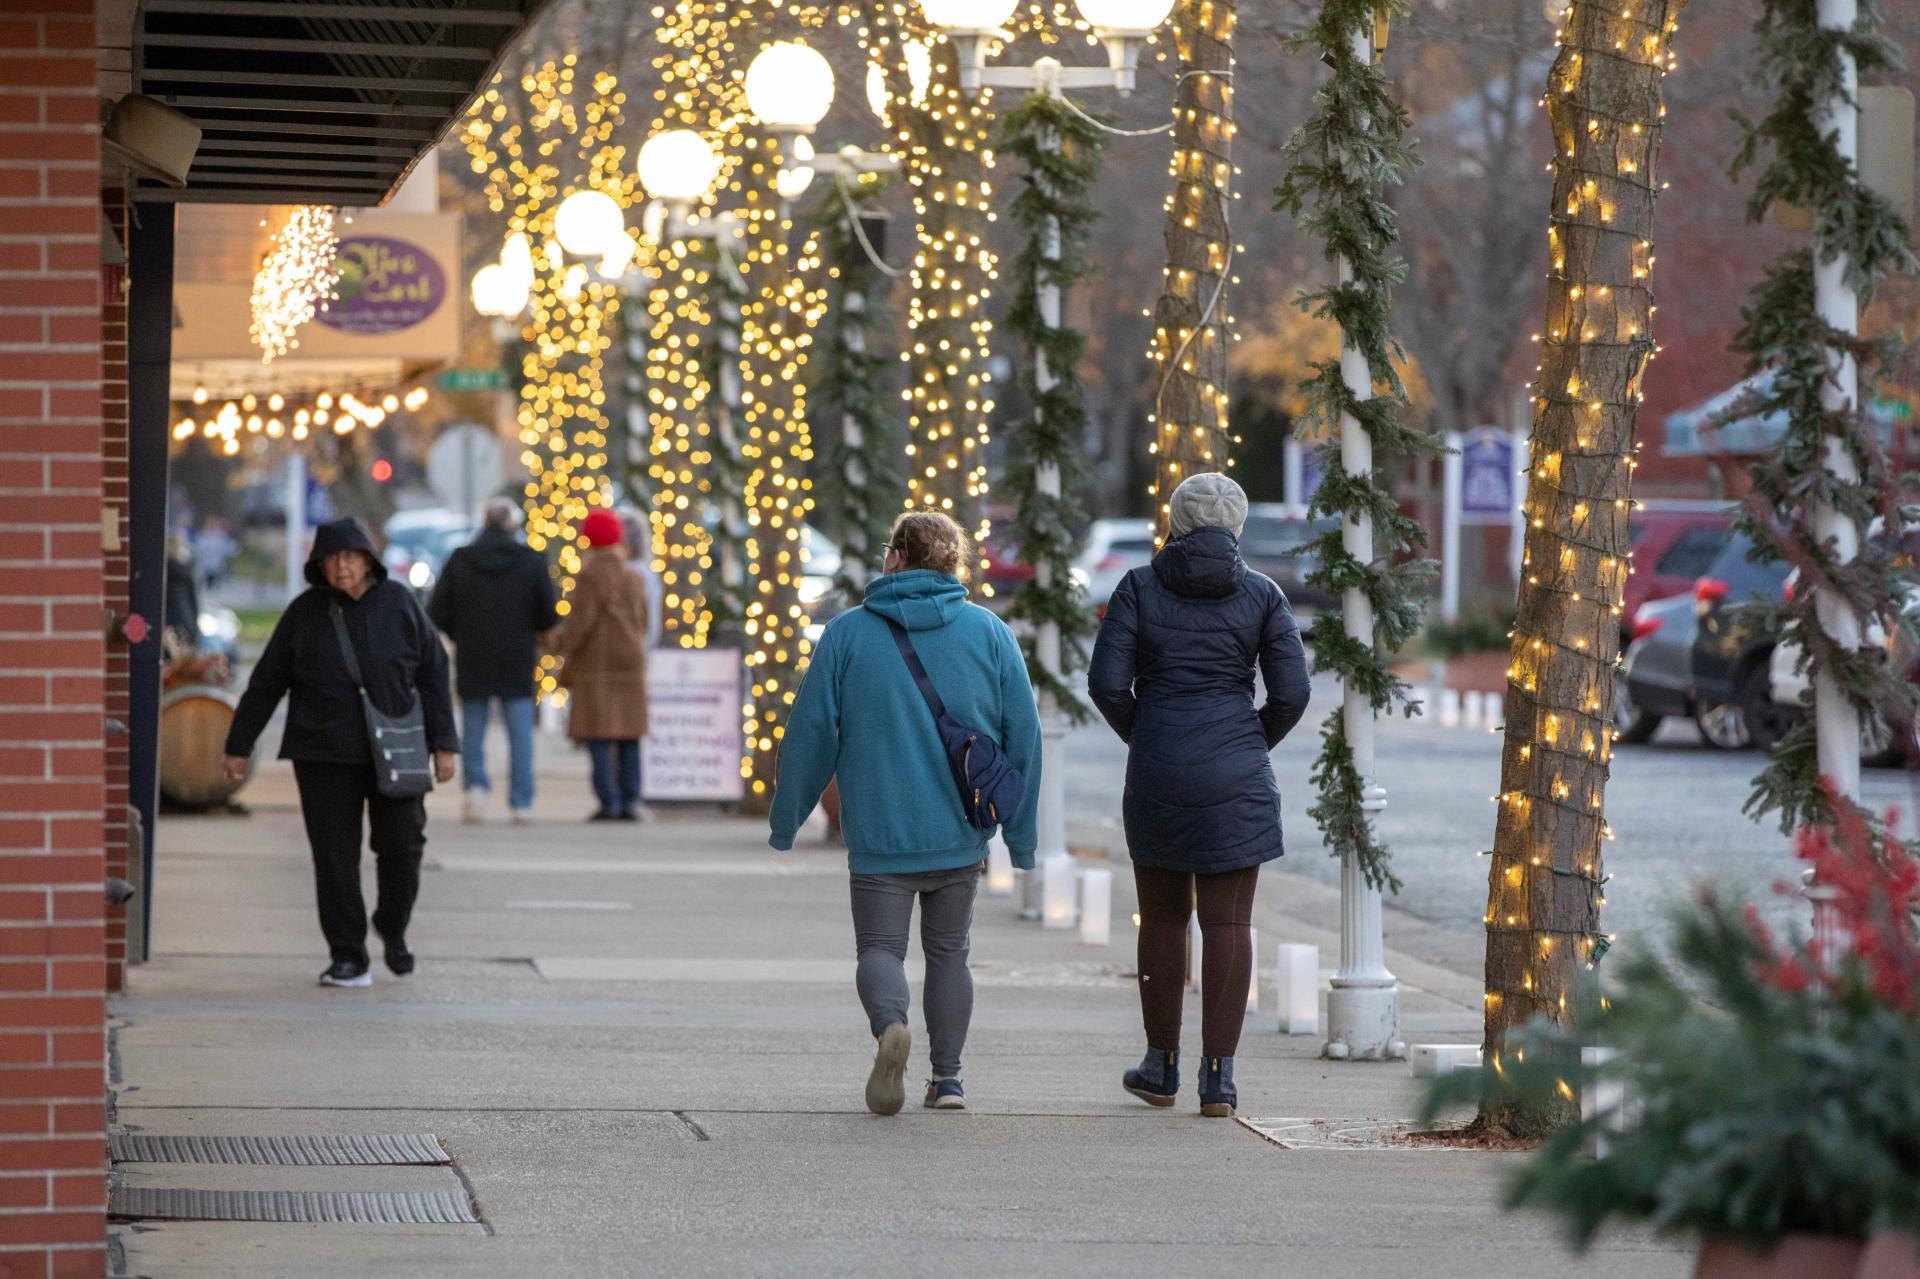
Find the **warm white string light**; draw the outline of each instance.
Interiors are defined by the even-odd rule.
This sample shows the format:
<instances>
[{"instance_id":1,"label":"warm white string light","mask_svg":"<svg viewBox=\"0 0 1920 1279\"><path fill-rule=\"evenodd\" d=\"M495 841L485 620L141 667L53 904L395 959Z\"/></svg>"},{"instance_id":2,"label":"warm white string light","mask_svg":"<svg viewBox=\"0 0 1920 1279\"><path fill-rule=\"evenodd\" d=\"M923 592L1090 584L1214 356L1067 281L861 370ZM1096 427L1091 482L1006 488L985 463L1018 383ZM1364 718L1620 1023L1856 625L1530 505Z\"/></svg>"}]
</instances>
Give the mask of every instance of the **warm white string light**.
<instances>
[{"instance_id":1,"label":"warm white string light","mask_svg":"<svg viewBox=\"0 0 1920 1279\"><path fill-rule=\"evenodd\" d=\"M341 277L337 262L338 239L334 227L336 209L331 206L298 206L292 212L285 223L271 238L272 247L255 276L252 289L250 337L263 350L262 363L268 363L298 346L297 330L326 308Z\"/></svg>"}]
</instances>

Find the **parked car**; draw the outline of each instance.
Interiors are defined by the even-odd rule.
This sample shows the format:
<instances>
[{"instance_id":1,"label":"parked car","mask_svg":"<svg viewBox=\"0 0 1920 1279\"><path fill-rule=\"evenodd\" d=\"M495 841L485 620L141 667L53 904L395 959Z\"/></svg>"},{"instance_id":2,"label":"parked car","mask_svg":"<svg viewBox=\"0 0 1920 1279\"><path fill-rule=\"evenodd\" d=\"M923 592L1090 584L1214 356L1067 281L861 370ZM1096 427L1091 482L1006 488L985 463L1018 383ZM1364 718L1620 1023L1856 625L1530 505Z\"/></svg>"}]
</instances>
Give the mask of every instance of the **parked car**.
<instances>
[{"instance_id":1,"label":"parked car","mask_svg":"<svg viewBox=\"0 0 1920 1279\"><path fill-rule=\"evenodd\" d=\"M805 606L812 621L822 623L845 610L851 603L835 585L835 578L841 572L844 562L843 552L835 543L810 525L801 528L801 547L805 568L798 591L799 602ZM879 572L879 565L874 565L871 572Z\"/></svg>"},{"instance_id":2,"label":"parked car","mask_svg":"<svg viewBox=\"0 0 1920 1279\"><path fill-rule=\"evenodd\" d=\"M1082 550L1074 561L1072 573L1085 592L1089 604L1102 616L1114 590L1128 571L1150 564L1154 550L1154 525L1149 519L1105 518L1094 520L1089 527Z\"/></svg>"},{"instance_id":3,"label":"parked car","mask_svg":"<svg viewBox=\"0 0 1920 1279\"><path fill-rule=\"evenodd\" d=\"M1665 718L1697 718L1691 670L1691 655L1697 631L1694 593L1689 591L1642 604L1614 688L1613 715L1620 740L1633 744L1648 741ZM1706 727L1700 727L1703 738L1708 736Z\"/></svg>"},{"instance_id":4,"label":"parked car","mask_svg":"<svg viewBox=\"0 0 1920 1279\"><path fill-rule=\"evenodd\" d=\"M1004 610L1027 582L1034 577L1034 568L1020 559L1011 514L995 515L989 536L979 547L983 567L979 576L981 584L990 589L978 602L998 612Z\"/></svg>"},{"instance_id":5,"label":"parked car","mask_svg":"<svg viewBox=\"0 0 1920 1279\"><path fill-rule=\"evenodd\" d=\"M1317 568L1318 557L1309 546L1326 532L1339 528L1339 521L1325 517L1310 519L1297 513L1297 509L1280 503L1255 503L1250 506L1247 522L1240 540L1241 553L1249 567L1275 580L1294 606L1326 607L1334 602L1321 590L1307 583L1307 577Z\"/></svg>"},{"instance_id":6,"label":"parked car","mask_svg":"<svg viewBox=\"0 0 1920 1279\"><path fill-rule=\"evenodd\" d=\"M1634 572L1628 576L1622 597L1623 650L1629 641L1640 608L1649 600L1666 599L1692 590L1697 579L1705 575L1731 535L1734 513L1722 504L1650 499L1632 514L1629 530Z\"/></svg>"},{"instance_id":7,"label":"parked car","mask_svg":"<svg viewBox=\"0 0 1920 1279\"><path fill-rule=\"evenodd\" d=\"M470 541L475 531L475 525L465 516L444 508L430 507L399 511L390 517L384 529L385 545L380 557L391 575L421 592L430 590L441 566L453 549Z\"/></svg>"},{"instance_id":8,"label":"parked car","mask_svg":"<svg viewBox=\"0 0 1920 1279\"><path fill-rule=\"evenodd\" d=\"M1735 531L1694 588L1698 632L1692 651L1690 668L1695 692L1696 714L1703 736L1713 745L1733 750L1751 745L1770 750L1788 726L1777 710L1770 687L1770 662L1776 639L1743 605L1781 599L1789 568L1779 561L1757 562L1748 557L1754 543L1746 534Z\"/></svg>"},{"instance_id":9,"label":"parked car","mask_svg":"<svg viewBox=\"0 0 1920 1279\"><path fill-rule=\"evenodd\" d=\"M1776 717L1783 727L1790 727L1803 720L1811 701L1811 677L1803 663L1800 645L1782 641L1773 648L1769 664L1769 684ZM1861 762L1868 767L1893 767L1903 765L1909 758L1920 758L1920 719L1907 724L1904 729L1896 729L1883 714L1877 711L1862 717L1860 725ZM1920 616L1920 582L1910 580L1900 604L1900 615L1908 625L1889 627L1876 623L1868 625L1865 643L1882 647L1891 668L1902 671L1909 680L1920 684L1920 653L1912 638L1912 625ZM1784 590L1791 596L1800 574L1796 568L1788 577Z\"/></svg>"}]
</instances>

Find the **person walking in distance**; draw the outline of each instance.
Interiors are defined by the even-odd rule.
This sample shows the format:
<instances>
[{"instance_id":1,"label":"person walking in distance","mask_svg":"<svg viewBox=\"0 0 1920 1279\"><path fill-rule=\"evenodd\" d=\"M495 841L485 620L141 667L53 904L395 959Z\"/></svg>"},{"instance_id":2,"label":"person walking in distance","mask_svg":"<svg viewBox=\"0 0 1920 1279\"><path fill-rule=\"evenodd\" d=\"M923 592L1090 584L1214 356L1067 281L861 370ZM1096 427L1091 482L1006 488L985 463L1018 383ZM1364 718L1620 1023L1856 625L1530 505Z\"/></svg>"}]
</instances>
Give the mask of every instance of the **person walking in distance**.
<instances>
[{"instance_id":1,"label":"person walking in distance","mask_svg":"<svg viewBox=\"0 0 1920 1279\"><path fill-rule=\"evenodd\" d=\"M1275 583L1245 566L1237 543L1249 510L1243 490L1223 474L1190 475L1172 495L1169 539L1147 567L1132 570L1114 591L1097 638L1089 674L1090 697L1129 750L1122 814L1141 907L1137 971L1148 1050L1141 1064L1123 1075L1124 1089L1156 1107L1175 1105L1189 918L1197 907L1203 942L1201 1114L1231 1117L1238 1102L1232 1069L1254 963L1250 925L1259 865L1283 855L1279 794L1268 754L1300 720L1308 704L1309 684L1301 639L1287 599ZM1265 703L1256 708L1251 697L1256 666L1266 689Z\"/></svg>"},{"instance_id":2,"label":"person walking in distance","mask_svg":"<svg viewBox=\"0 0 1920 1279\"><path fill-rule=\"evenodd\" d=\"M527 822L534 797L533 749L538 638L558 625L557 594L545 557L525 546L516 536L520 508L508 499L493 499L484 508L482 529L472 542L451 554L428 603L429 616L455 646L455 684L461 707L463 814L468 823L482 820L482 801L491 789L484 751L490 704L497 701L507 733L509 757L508 806L514 824Z\"/></svg>"},{"instance_id":3,"label":"person walking in distance","mask_svg":"<svg viewBox=\"0 0 1920 1279\"><path fill-rule=\"evenodd\" d=\"M1016 867L1034 867L1041 741L1039 721L1023 655L1009 628L990 612L968 602L967 575L975 556L963 529L942 513L914 511L895 520L880 578L868 586L864 605L835 617L826 627L787 720L770 818L772 847L786 851L831 780L838 778L850 871L858 992L878 1047L864 1097L874 1114L895 1115L905 1102L903 1074L911 1052L905 960L914 903L921 907L921 945L925 963L924 1008L932 1069L924 1104L931 1109L965 1109L961 1057L972 1013L973 991L968 962L971 915L989 839L961 796L936 711L918 681L925 677L947 720L995 743L1019 778L1003 833Z\"/></svg>"},{"instance_id":4,"label":"person walking in distance","mask_svg":"<svg viewBox=\"0 0 1920 1279\"><path fill-rule=\"evenodd\" d=\"M405 940L418 891L426 821L423 776L411 794L388 794L374 757L368 717L402 717L417 706L435 781L452 781L459 746L449 691L447 656L440 637L406 585L390 580L359 520L341 519L318 527L304 575L311 586L292 601L279 619L234 714L225 748L224 773L241 781L258 738L283 695L290 701L279 756L292 761L314 866L320 921L333 961L320 977L321 985L359 987L371 985L360 864L364 816L376 862L379 898L371 922L383 941L385 963L396 976L413 972L416 961Z\"/></svg>"},{"instance_id":5,"label":"person walking in distance","mask_svg":"<svg viewBox=\"0 0 1920 1279\"><path fill-rule=\"evenodd\" d=\"M649 731L647 687L647 602L643 580L627 570L620 519L610 510L595 507L581 520L580 536L587 548L570 600L566 621L553 636L552 651L564 660L559 679L570 695L568 737L585 744L590 754L593 786L599 807L588 820L643 821L640 741Z\"/></svg>"}]
</instances>

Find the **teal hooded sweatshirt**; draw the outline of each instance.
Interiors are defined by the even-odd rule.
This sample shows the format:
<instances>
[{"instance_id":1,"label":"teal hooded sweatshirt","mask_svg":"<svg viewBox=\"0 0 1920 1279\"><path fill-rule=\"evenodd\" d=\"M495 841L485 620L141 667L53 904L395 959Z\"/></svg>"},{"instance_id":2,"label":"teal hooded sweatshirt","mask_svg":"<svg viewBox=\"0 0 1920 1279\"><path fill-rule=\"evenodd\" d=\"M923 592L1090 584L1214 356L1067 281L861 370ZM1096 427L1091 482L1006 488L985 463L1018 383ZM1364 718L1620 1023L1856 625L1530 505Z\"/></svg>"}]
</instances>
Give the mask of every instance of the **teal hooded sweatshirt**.
<instances>
[{"instance_id":1,"label":"teal hooded sweatshirt","mask_svg":"<svg viewBox=\"0 0 1920 1279\"><path fill-rule=\"evenodd\" d=\"M952 719L994 738L1023 777L1026 792L1019 814L1003 832L1016 867L1032 868L1036 841L1042 734L1021 648L1009 628L988 610L969 603L967 587L947 574L911 569L883 576L869 585L864 605L834 618L824 630L787 721L780 749L778 783L770 817L772 847L787 850L829 783L838 777L843 828L853 874L907 873L962 868L984 858L988 836L968 823L933 719L883 618L890 618L908 630L918 655Z\"/></svg>"}]
</instances>

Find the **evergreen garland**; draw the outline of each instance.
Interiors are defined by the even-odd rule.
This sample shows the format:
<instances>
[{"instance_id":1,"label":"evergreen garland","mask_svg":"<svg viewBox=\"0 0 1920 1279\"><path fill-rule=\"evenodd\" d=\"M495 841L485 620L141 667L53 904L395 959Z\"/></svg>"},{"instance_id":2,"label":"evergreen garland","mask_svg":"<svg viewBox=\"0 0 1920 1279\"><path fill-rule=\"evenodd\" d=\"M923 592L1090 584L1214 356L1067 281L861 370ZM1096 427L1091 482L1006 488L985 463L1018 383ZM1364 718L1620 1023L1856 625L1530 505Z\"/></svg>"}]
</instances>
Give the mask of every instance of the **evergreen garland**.
<instances>
[{"instance_id":1,"label":"evergreen garland","mask_svg":"<svg viewBox=\"0 0 1920 1279\"><path fill-rule=\"evenodd\" d=\"M1897 338L1866 341L1828 326L1814 311L1814 263L1846 256L1846 282L1857 291L1863 311L1875 285L1888 276L1919 271L1904 222L1885 199L1868 188L1819 123L1816 110L1844 85L1842 53L1851 53L1861 73L1899 69L1899 52L1879 34L1875 0L1862 0L1852 31L1821 29L1815 0L1759 0L1757 82L1778 88L1774 109L1757 122L1734 113L1746 136L1731 172L1736 179L1764 149L1770 152L1748 204L1749 221L1760 221L1776 203L1813 211L1812 247L1790 250L1771 265L1752 296L1731 349L1747 357L1747 373L1772 375L1729 416L1780 415L1787 425L1772 457L1749 468L1755 488L1741 514L1740 527L1756 541L1756 556L1791 562L1801 574L1792 601L1755 606L1761 623L1783 643L1797 644L1810 666L1831 675L1863 716L1880 713L1901 732L1914 716L1914 693L1903 671L1891 669L1878 645L1849 650L1834 643L1818 621L1817 597L1837 598L1862 619L1911 628L1894 605L1905 592L1893 562L1901 528L1897 497L1909 477L1895 473L1860 405L1901 344ZM1778 742L1745 807L1756 819L1777 810L1783 830L1835 821L1831 791L1820 786L1812 716ZM1858 363L1860 392L1850 410L1831 413L1820 403L1834 349L1851 353ZM1858 558L1840 564L1814 527L1815 508L1833 509L1862 533ZM1859 469L1858 483L1839 482L1825 467L1828 442L1834 440ZM1868 544L1863 533L1876 514L1885 517L1888 536L1881 545Z\"/></svg>"},{"instance_id":2,"label":"evergreen garland","mask_svg":"<svg viewBox=\"0 0 1920 1279\"><path fill-rule=\"evenodd\" d=\"M1371 601L1375 618L1372 644L1348 637L1338 608L1320 611L1307 631L1316 670L1332 672L1367 699L1374 714L1399 705L1408 716L1418 712L1405 684L1381 660L1380 652L1397 650L1420 629L1425 584L1434 574L1431 560L1405 558L1426 546L1425 529L1404 514L1376 476L1384 463L1432 457L1442 448L1432 435L1406 426L1398 417L1407 395L1393 364L1401 352L1390 331L1391 290L1405 276L1405 262L1393 253L1398 221L1386 193L1418 159L1407 137L1409 118L1371 57L1355 57L1354 36L1373 33L1375 18L1404 12L1405 0L1324 0L1316 19L1295 43L1320 47L1334 75L1315 95L1313 112L1286 142L1290 170L1276 189L1277 205L1322 241L1328 257L1348 263L1350 280L1301 294L1296 304L1316 316L1333 320L1369 364L1373 392L1363 399L1346 387L1337 358L1316 362L1305 385L1309 423L1330 436L1317 450L1325 475L1308 512L1372 522L1375 560L1365 564L1347 552L1338 528L1311 545L1318 563L1307 579L1334 600L1356 587ZM1322 726L1322 749L1312 776L1319 796L1310 810L1335 858L1354 855L1370 885L1395 892L1401 885L1362 805L1365 782L1356 769L1340 707ZM1352 414L1372 440L1374 473L1349 475L1341 462L1339 432L1342 413Z\"/></svg>"},{"instance_id":3,"label":"evergreen garland","mask_svg":"<svg viewBox=\"0 0 1920 1279\"><path fill-rule=\"evenodd\" d=\"M1087 517L1078 495L1086 481L1085 447L1087 422L1079 365L1086 343L1084 334L1066 325L1050 326L1038 308L1039 289L1048 284L1065 292L1093 272L1084 252L1089 229L1099 215L1087 197L1107 142L1101 130L1060 98L1034 92L1005 118L999 149L1023 164L1026 185L1010 206L1023 245L1013 264L1014 285L1008 325L1021 348L1019 378L1033 409L1011 428L1009 489L1016 503L1013 532L1022 560L1037 569L1046 565L1047 586L1036 576L1026 582L1007 614L1028 624L1022 643L1032 684L1077 723L1091 714L1066 676L1087 666L1087 644L1098 624L1072 571L1076 526ZM1047 672L1037 658L1035 637L1041 624L1057 624L1061 642L1061 672ZM1060 496L1040 492L1037 474L1045 462L1059 468ZM1043 388L1039 374L1043 363L1054 384ZM1057 224L1057 252L1046 252Z\"/></svg>"},{"instance_id":4,"label":"evergreen garland","mask_svg":"<svg viewBox=\"0 0 1920 1279\"><path fill-rule=\"evenodd\" d=\"M905 484L896 467L902 454L885 387L899 356L877 341L883 329L873 319L889 288L889 280L858 237L853 220L873 204L886 182L869 175L843 185L838 179L815 211L814 221L821 231L824 260L834 284L817 350L814 422L828 464L817 480L826 524L842 550L842 565L834 586L852 602L862 598L869 580L877 574L893 516L901 509Z\"/></svg>"}]
</instances>

